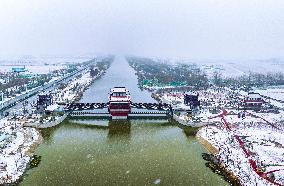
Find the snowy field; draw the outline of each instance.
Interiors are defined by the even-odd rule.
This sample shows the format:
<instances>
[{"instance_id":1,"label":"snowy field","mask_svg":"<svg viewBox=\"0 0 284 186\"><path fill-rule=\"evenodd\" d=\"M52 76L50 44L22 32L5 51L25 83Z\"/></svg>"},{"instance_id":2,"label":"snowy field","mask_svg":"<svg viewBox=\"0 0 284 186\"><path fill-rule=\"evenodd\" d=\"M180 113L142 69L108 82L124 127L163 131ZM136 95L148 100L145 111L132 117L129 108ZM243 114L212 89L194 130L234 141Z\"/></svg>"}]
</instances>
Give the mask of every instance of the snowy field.
<instances>
[{"instance_id":1,"label":"snowy field","mask_svg":"<svg viewBox=\"0 0 284 186\"><path fill-rule=\"evenodd\" d=\"M261 94L264 98L264 100L272 105L277 107L281 109L284 109L284 86L277 86L275 87L270 87L266 89L256 89L253 91Z\"/></svg>"},{"instance_id":2,"label":"snowy field","mask_svg":"<svg viewBox=\"0 0 284 186\"><path fill-rule=\"evenodd\" d=\"M211 78L214 72L219 72L224 77L236 77L247 74L250 72L267 74L265 73L273 73L280 72L284 73L284 59L265 59L261 60L255 59L247 60L239 59L241 60L235 59L222 60L204 59L193 59L171 58L163 58L153 57L149 59L151 59L156 62L161 63L166 63L171 65L182 64L193 64L197 66L202 70Z\"/></svg>"},{"instance_id":3,"label":"snowy field","mask_svg":"<svg viewBox=\"0 0 284 186\"><path fill-rule=\"evenodd\" d=\"M79 63L87 61L96 58L93 56L7 56L5 57L0 57L0 65L36 65L51 64L55 64L59 65L62 64L75 63Z\"/></svg>"},{"instance_id":4,"label":"snowy field","mask_svg":"<svg viewBox=\"0 0 284 186\"><path fill-rule=\"evenodd\" d=\"M212 76L215 71L219 72L225 77L235 77L247 74L250 72L261 73L271 73L280 72L284 73L284 61L272 59L273 60L249 60L245 61L241 60L237 61L238 60L226 61L219 61L205 62L199 61L201 62L195 63L199 66L210 76Z\"/></svg>"},{"instance_id":5,"label":"snowy field","mask_svg":"<svg viewBox=\"0 0 284 186\"><path fill-rule=\"evenodd\" d=\"M199 60L191 59L193 60L183 59L163 59L165 60L158 59L154 59L155 61L162 62L166 62L170 64L180 63L189 64L195 64L201 68L209 77L212 77L213 73L217 71L217 72L221 73L224 77L237 77L242 75L247 74L250 72L261 73L265 73L263 74L270 73L280 72L284 73L284 60L280 59L255 60L235 60L237 59L231 60Z\"/></svg>"},{"instance_id":6,"label":"snowy field","mask_svg":"<svg viewBox=\"0 0 284 186\"><path fill-rule=\"evenodd\" d=\"M211 126L203 127L198 133L198 135L212 144L220 152L216 155L225 165L228 170L238 177L243 185L284 185L284 137L283 128L279 127L280 124L271 125L260 118L255 118L246 114L246 118L242 119L235 115L225 115L214 118L214 120L219 122Z\"/></svg>"},{"instance_id":7,"label":"snowy field","mask_svg":"<svg viewBox=\"0 0 284 186\"><path fill-rule=\"evenodd\" d=\"M64 65L25 65L25 69L29 72L33 74L46 74L56 70L64 69L67 67ZM23 66L7 65L0 65L0 72L11 72L12 68L15 67L24 67L24 64Z\"/></svg>"},{"instance_id":8,"label":"snowy field","mask_svg":"<svg viewBox=\"0 0 284 186\"><path fill-rule=\"evenodd\" d=\"M284 86L278 86L280 87L275 87L264 89L256 89L253 91L260 93L262 95L266 96L279 100L284 101Z\"/></svg>"},{"instance_id":9,"label":"snowy field","mask_svg":"<svg viewBox=\"0 0 284 186\"><path fill-rule=\"evenodd\" d=\"M253 61L235 61L229 62L231 61L209 62L202 62L196 63L210 76L212 76L215 71L219 72L225 77L235 77L247 74L250 72L261 73L267 73L284 72L284 61L276 61L272 60L262 61L255 61L251 60Z\"/></svg>"},{"instance_id":10,"label":"snowy field","mask_svg":"<svg viewBox=\"0 0 284 186\"><path fill-rule=\"evenodd\" d=\"M35 57L31 56L27 56L25 57L20 57L0 58L0 72L11 72L12 67L21 67L25 66L28 71L32 73L43 74L45 74L52 71L61 69L65 68L69 64L80 63L85 62L89 60L94 59L94 56L80 56L76 57L68 56L70 57L47 56L43 56Z\"/></svg>"}]
</instances>

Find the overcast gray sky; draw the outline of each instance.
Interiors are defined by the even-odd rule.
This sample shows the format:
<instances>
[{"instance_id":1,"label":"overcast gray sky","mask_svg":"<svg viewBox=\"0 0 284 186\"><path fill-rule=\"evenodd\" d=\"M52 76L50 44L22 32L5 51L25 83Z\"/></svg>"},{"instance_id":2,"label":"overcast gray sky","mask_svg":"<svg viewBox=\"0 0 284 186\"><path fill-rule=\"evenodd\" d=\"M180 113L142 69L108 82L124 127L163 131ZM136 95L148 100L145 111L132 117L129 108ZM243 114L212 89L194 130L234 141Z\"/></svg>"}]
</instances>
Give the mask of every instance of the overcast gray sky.
<instances>
[{"instance_id":1,"label":"overcast gray sky","mask_svg":"<svg viewBox=\"0 0 284 186\"><path fill-rule=\"evenodd\" d=\"M29 54L33 55L46 54L69 54L74 55L90 53L108 53L168 57L180 57L204 59L218 58L222 59L237 58L267 58L284 56L284 0L138 0L80 0L76 1L66 0L0 0L0 55L12 55Z\"/></svg>"}]
</instances>

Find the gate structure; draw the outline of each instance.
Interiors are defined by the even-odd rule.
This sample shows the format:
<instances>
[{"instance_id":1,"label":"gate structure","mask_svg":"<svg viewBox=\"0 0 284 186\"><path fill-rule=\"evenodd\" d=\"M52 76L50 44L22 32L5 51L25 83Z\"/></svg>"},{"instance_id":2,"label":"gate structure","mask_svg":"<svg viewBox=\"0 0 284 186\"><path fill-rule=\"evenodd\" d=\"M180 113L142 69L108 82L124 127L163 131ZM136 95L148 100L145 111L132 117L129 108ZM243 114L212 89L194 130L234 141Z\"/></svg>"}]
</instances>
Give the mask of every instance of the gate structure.
<instances>
[{"instance_id":1,"label":"gate structure","mask_svg":"<svg viewBox=\"0 0 284 186\"><path fill-rule=\"evenodd\" d=\"M69 117L74 118L97 118L110 119L111 117L110 112L109 114L108 108L109 104L107 103L71 103L65 105L64 110L68 113ZM131 102L131 111L128 117L128 119L134 119L147 118L151 119L160 118L172 118L173 114L173 111L171 105L167 104L157 103L137 103Z\"/></svg>"}]
</instances>

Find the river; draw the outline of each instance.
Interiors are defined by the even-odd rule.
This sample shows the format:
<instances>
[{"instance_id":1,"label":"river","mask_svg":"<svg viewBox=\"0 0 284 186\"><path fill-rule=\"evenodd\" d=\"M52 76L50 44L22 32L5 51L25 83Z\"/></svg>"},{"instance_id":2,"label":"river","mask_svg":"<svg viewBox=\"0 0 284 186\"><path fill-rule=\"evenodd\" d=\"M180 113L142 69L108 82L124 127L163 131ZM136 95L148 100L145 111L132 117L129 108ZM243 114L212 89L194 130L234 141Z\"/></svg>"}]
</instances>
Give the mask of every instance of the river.
<instances>
[{"instance_id":1,"label":"river","mask_svg":"<svg viewBox=\"0 0 284 186\"><path fill-rule=\"evenodd\" d=\"M193 185L197 186L202 185L229 185L222 178L205 166L205 161L201 158L201 153L207 152L198 142L194 137L188 136L177 126L165 120L134 120L123 122L97 121L70 121L66 120L57 127L49 129L45 129L41 131L44 138L43 143L36 149L36 154L42 157L40 164L35 168L29 169L26 173L20 185L124 185L152 185L156 184L165 185ZM152 102L154 101L148 92L140 90L137 85L137 79L132 68L130 68L124 58L117 57L105 75L94 83L85 93L80 102L106 102L109 89L115 86L126 86L130 91L133 101L138 102Z\"/></svg>"}]
</instances>

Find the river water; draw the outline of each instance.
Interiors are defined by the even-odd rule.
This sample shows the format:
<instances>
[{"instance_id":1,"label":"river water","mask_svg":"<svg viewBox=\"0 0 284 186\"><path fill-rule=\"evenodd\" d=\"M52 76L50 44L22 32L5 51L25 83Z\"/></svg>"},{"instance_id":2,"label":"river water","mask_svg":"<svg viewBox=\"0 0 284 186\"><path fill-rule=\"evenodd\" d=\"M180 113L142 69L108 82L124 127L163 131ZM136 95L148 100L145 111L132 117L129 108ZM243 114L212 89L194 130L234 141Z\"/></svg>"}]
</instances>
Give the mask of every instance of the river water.
<instances>
[{"instance_id":1,"label":"river water","mask_svg":"<svg viewBox=\"0 0 284 186\"><path fill-rule=\"evenodd\" d=\"M43 143L36 149L36 154L42 157L39 166L28 170L20 185L124 185L192 185L196 186L203 185L229 185L222 178L205 166L205 162L202 158L200 154L206 151L197 141L194 137L188 136L177 126L165 120L134 120L122 122L100 121L94 121L88 120L82 121L70 120L64 122L55 128L47 129L41 131L44 138ZM110 88L117 86L126 86L130 91L133 101L138 102L152 102L154 101L148 92L142 91L137 87L137 79L132 68L130 68L124 58L117 57L104 76L93 84L85 93L81 102L103 102L107 101L107 94Z\"/></svg>"}]
</instances>

